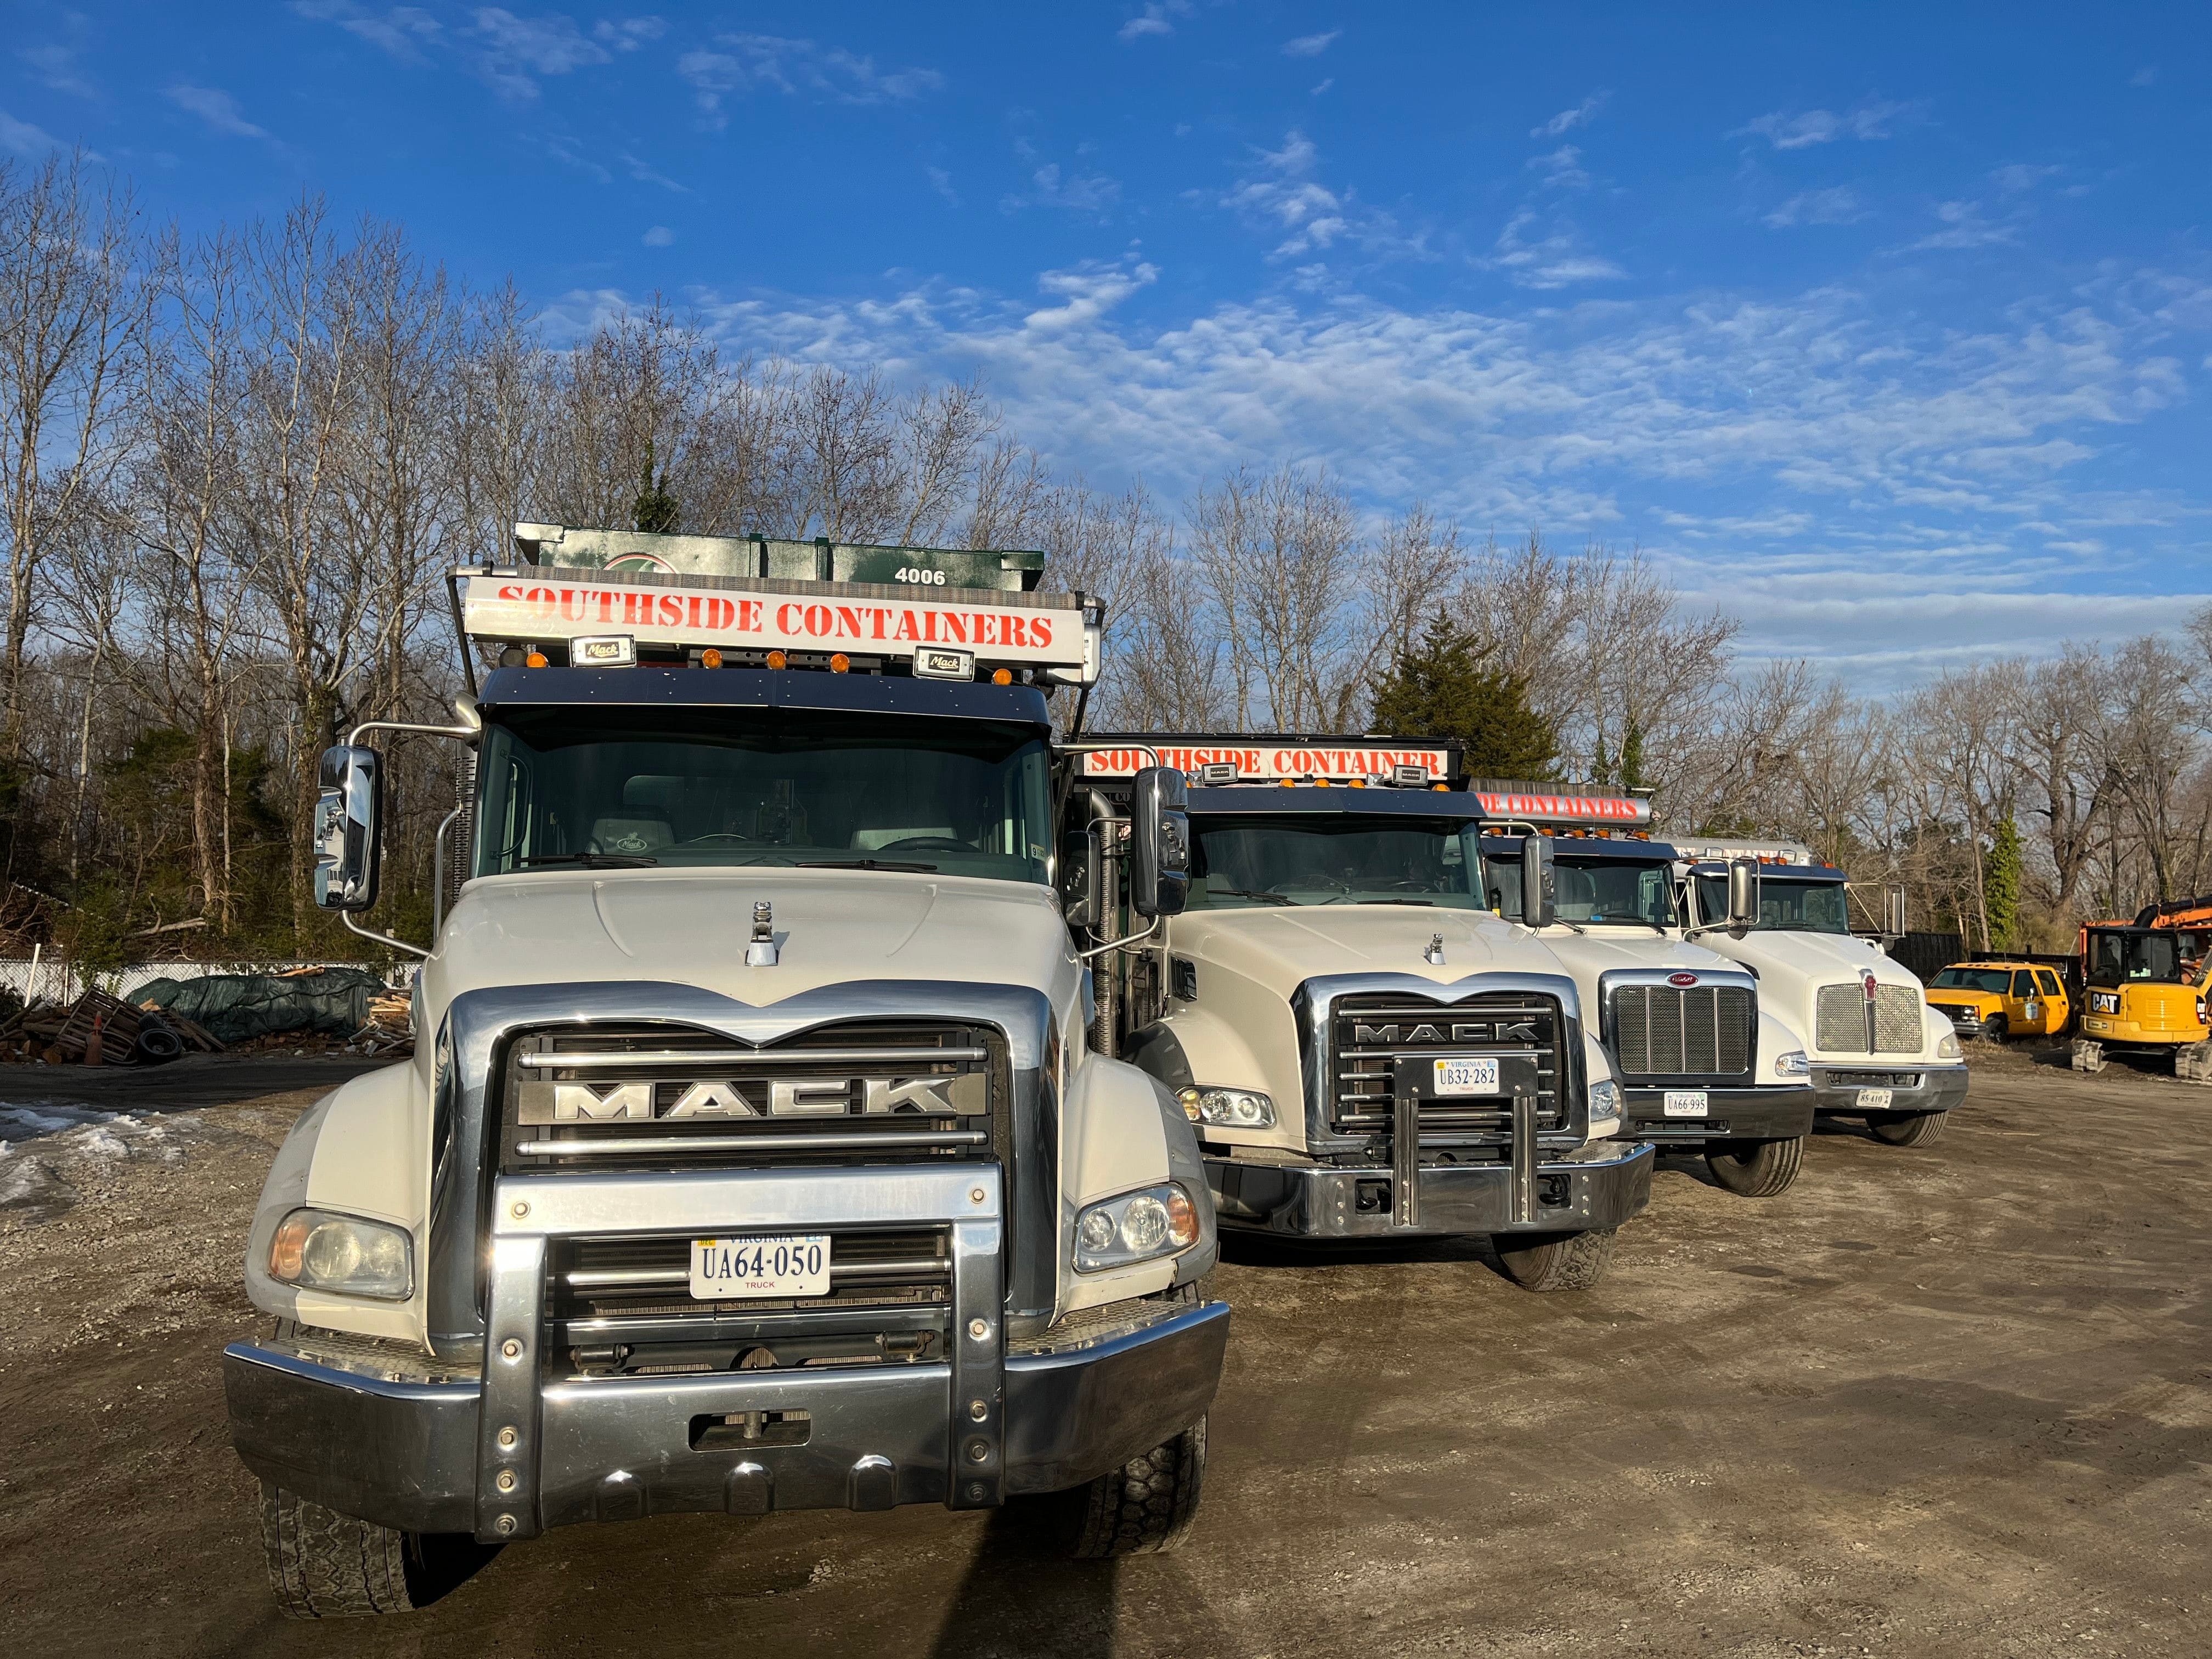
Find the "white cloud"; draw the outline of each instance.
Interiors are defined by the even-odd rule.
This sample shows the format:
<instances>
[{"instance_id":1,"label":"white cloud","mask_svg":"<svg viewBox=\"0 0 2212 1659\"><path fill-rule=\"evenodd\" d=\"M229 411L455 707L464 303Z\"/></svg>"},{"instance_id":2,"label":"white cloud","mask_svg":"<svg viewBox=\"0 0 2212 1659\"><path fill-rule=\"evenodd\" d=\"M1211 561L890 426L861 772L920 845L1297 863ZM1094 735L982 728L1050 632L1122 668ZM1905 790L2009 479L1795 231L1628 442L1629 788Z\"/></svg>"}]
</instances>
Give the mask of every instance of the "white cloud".
<instances>
[{"instance_id":1,"label":"white cloud","mask_svg":"<svg viewBox=\"0 0 2212 1659\"><path fill-rule=\"evenodd\" d=\"M1255 148L1250 152L1261 168L1216 198L1192 195L1233 211L1253 226L1279 239L1269 258L1291 258L1349 243L1372 252L1396 255L1422 252L1418 240L1405 237L1390 215L1359 204L1353 191L1332 189L1316 178L1319 161L1318 148L1300 130L1291 129L1277 151Z\"/></svg>"},{"instance_id":2,"label":"white cloud","mask_svg":"<svg viewBox=\"0 0 2212 1659\"><path fill-rule=\"evenodd\" d=\"M1588 124L1612 95L1609 91L1599 91L1588 97L1578 106L1562 111L1532 130L1529 136L1537 138L1553 138L1560 137L1577 126Z\"/></svg>"},{"instance_id":3,"label":"white cloud","mask_svg":"<svg viewBox=\"0 0 2212 1659\"><path fill-rule=\"evenodd\" d=\"M1518 286L1538 289L1556 289L1586 283L1623 280L1628 273L1613 261L1584 251L1571 229L1557 226L1540 234L1539 216L1534 209L1523 207L1509 220L1487 258L1476 262L1480 267L1505 270Z\"/></svg>"},{"instance_id":4,"label":"white cloud","mask_svg":"<svg viewBox=\"0 0 2212 1659\"><path fill-rule=\"evenodd\" d=\"M1777 228L1806 225L1837 225L1855 222L1868 216L1868 211L1854 191L1846 185L1802 192L1789 198L1763 217L1762 223Z\"/></svg>"},{"instance_id":5,"label":"white cloud","mask_svg":"<svg viewBox=\"0 0 2212 1659\"><path fill-rule=\"evenodd\" d=\"M2013 164L1993 170L1990 178L2002 194L2020 194L2032 191L2045 179L2062 176L2067 169L2055 165Z\"/></svg>"},{"instance_id":6,"label":"white cloud","mask_svg":"<svg viewBox=\"0 0 2212 1659\"><path fill-rule=\"evenodd\" d=\"M1118 201L1121 189L1117 180L1100 174L1064 173L1058 163L1047 163L1033 170L1029 191L1008 194L1001 199L1001 210L1013 211L1030 207L1058 208L1085 214L1103 215Z\"/></svg>"},{"instance_id":7,"label":"white cloud","mask_svg":"<svg viewBox=\"0 0 2212 1659\"><path fill-rule=\"evenodd\" d=\"M1590 182L1589 174L1578 165L1582 152L1574 145L1565 145L1549 154L1532 158L1525 164L1528 168L1543 170L1541 184L1547 187L1585 188Z\"/></svg>"},{"instance_id":8,"label":"white cloud","mask_svg":"<svg viewBox=\"0 0 2212 1659\"><path fill-rule=\"evenodd\" d=\"M1188 15L1192 9L1188 0L1152 0L1139 15L1126 21L1116 33L1116 39L1127 44L1146 36L1164 36L1172 34L1175 30L1171 17Z\"/></svg>"},{"instance_id":9,"label":"white cloud","mask_svg":"<svg viewBox=\"0 0 2212 1659\"><path fill-rule=\"evenodd\" d=\"M1329 91L1335 83L1334 77L1326 77L1310 89L1310 95L1319 96Z\"/></svg>"},{"instance_id":10,"label":"white cloud","mask_svg":"<svg viewBox=\"0 0 2212 1659\"><path fill-rule=\"evenodd\" d=\"M1340 28L1324 33L1318 33L1294 38L1285 42L1281 49L1284 55L1299 58L1310 58L1318 56L1328 49L1344 32Z\"/></svg>"},{"instance_id":11,"label":"white cloud","mask_svg":"<svg viewBox=\"0 0 2212 1659\"><path fill-rule=\"evenodd\" d=\"M1839 114L1822 108L1792 115L1778 112L1764 115L1729 133L1729 137L1754 136L1765 137L1776 150L1790 150L1843 139L1876 140L1891 137L1891 125L1899 118L1917 113L1917 105L1876 101Z\"/></svg>"},{"instance_id":12,"label":"white cloud","mask_svg":"<svg viewBox=\"0 0 2212 1659\"><path fill-rule=\"evenodd\" d=\"M934 191L951 205L957 208L962 205L961 199L955 190L950 172L941 167L931 166L925 170Z\"/></svg>"},{"instance_id":13,"label":"white cloud","mask_svg":"<svg viewBox=\"0 0 2212 1659\"><path fill-rule=\"evenodd\" d=\"M29 65L40 82L51 89L85 99L98 99L100 91L78 70L78 52L74 46L56 43L17 47L15 56Z\"/></svg>"},{"instance_id":14,"label":"white cloud","mask_svg":"<svg viewBox=\"0 0 2212 1659\"><path fill-rule=\"evenodd\" d=\"M418 61L422 48L443 38L443 27L431 13L415 6L396 6L380 11L368 9L349 0L295 0L291 9L299 15L317 21L330 21L403 61Z\"/></svg>"},{"instance_id":15,"label":"white cloud","mask_svg":"<svg viewBox=\"0 0 2212 1659\"><path fill-rule=\"evenodd\" d=\"M665 33L666 23L656 15L619 20L601 20L593 27L593 37L618 52L630 52L659 38Z\"/></svg>"},{"instance_id":16,"label":"white cloud","mask_svg":"<svg viewBox=\"0 0 2212 1659\"><path fill-rule=\"evenodd\" d=\"M1980 204L1970 201L1949 201L1938 204L1935 214L1944 228L1908 245L1906 251L1968 249L2016 242L2020 230L2019 222L1992 222L1986 216Z\"/></svg>"},{"instance_id":17,"label":"white cloud","mask_svg":"<svg viewBox=\"0 0 2212 1659\"><path fill-rule=\"evenodd\" d=\"M2137 70L2130 76L2129 83L2131 87L2146 88L2154 84L2159 76L2155 67L2147 66Z\"/></svg>"},{"instance_id":18,"label":"white cloud","mask_svg":"<svg viewBox=\"0 0 2212 1659\"><path fill-rule=\"evenodd\" d=\"M873 59L807 40L745 33L715 35L712 49L696 49L678 58L677 70L694 88L697 103L716 125L723 125L722 102L726 96L769 91L819 98L848 105L868 105L914 99L943 88L945 79L938 70L916 67L878 71Z\"/></svg>"},{"instance_id":19,"label":"white cloud","mask_svg":"<svg viewBox=\"0 0 2212 1659\"><path fill-rule=\"evenodd\" d=\"M235 99L227 91L179 82L166 88L166 96L175 105L203 120L214 131L228 136L266 140L270 136L264 129L246 119Z\"/></svg>"},{"instance_id":20,"label":"white cloud","mask_svg":"<svg viewBox=\"0 0 2212 1659\"><path fill-rule=\"evenodd\" d=\"M647 229L641 238L642 245L651 247L665 247L672 245L677 240L674 233L669 227L656 225Z\"/></svg>"},{"instance_id":21,"label":"white cloud","mask_svg":"<svg viewBox=\"0 0 2212 1659\"><path fill-rule=\"evenodd\" d=\"M59 147L58 141L34 125L13 117L0 110L0 148L17 154L33 155Z\"/></svg>"}]
</instances>

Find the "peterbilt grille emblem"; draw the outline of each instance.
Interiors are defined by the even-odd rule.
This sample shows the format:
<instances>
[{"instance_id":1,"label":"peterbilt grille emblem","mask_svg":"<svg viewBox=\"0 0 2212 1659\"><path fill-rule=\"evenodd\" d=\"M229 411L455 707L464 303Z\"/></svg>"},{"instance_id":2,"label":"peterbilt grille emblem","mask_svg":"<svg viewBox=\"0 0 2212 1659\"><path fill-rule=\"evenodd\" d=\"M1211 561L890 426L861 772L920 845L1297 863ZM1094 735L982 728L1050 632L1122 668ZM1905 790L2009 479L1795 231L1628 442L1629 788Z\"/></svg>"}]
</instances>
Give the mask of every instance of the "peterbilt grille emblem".
<instances>
[{"instance_id":1,"label":"peterbilt grille emblem","mask_svg":"<svg viewBox=\"0 0 2212 1659\"><path fill-rule=\"evenodd\" d=\"M635 1081L597 1085L578 1082L525 1082L518 1086L516 1121L524 1125L896 1115L973 1116L988 1112L988 1079L979 1072L957 1076L892 1077L777 1077L770 1079Z\"/></svg>"},{"instance_id":2,"label":"peterbilt grille emblem","mask_svg":"<svg viewBox=\"0 0 2212 1659\"><path fill-rule=\"evenodd\" d=\"M1695 986L1698 982L1697 975L1685 972L1670 975L1668 981L1671 986L1686 988Z\"/></svg>"}]
</instances>

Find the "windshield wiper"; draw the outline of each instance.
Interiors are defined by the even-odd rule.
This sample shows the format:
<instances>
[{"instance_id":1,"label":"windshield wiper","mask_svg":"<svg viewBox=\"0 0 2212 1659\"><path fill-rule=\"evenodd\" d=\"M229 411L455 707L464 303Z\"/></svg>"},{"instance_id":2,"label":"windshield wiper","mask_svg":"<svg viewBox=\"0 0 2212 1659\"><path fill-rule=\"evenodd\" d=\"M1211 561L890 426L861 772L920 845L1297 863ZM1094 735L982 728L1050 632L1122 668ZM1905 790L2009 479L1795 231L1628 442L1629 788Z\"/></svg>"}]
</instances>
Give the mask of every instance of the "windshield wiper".
<instances>
[{"instance_id":1,"label":"windshield wiper","mask_svg":"<svg viewBox=\"0 0 2212 1659\"><path fill-rule=\"evenodd\" d=\"M1380 905L1406 905L1434 908L1434 900L1400 896L1364 898L1346 895L1340 895L1325 901L1324 904L1347 903Z\"/></svg>"},{"instance_id":2,"label":"windshield wiper","mask_svg":"<svg viewBox=\"0 0 2212 1659\"><path fill-rule=\"evenodd\" d=\"M1666 931L1664 926L1640 915L1631 914L1618 916L1609 915L1595 915L1588 919L1593 923L1616 925L1640 924L1650 927L1663 935Z\"/></svg>"},{"instance_id":3,"label":"windshield wiper","mask_svg":"<svg viewBox=\"0 0 2212 1659\"><path fill-rule=\"evenodd\" d=\"M902 872L936 872L939 867L934 863L877 860L870 859L798 861L797 867L808 868L850 869Z\"/></svg>"},{"instance_id":4,"label":"windshield wiper","mask_svg":"<svg viewBox=\"0 0 2212 1659\"><path fill-rule=\"evenodd\" d=\"M526 855L517 861L524 866L572 865L593 868L627 868L653 866L659 865L659 860L649 856L584 852L556 854Z\"/></svg>"},{"instance_id":5,"label":"windshield wiper","mask_svg":"<svg viewBox=\"0 0 2212 1659\"><path fill-rule=\"evenodd\" d=\"M1276 893L1223 888L1208 888L1208 894L1239 897L1276 905L1290 905L1297 902L1288 896Z\"/></svg>"}]
</instances>

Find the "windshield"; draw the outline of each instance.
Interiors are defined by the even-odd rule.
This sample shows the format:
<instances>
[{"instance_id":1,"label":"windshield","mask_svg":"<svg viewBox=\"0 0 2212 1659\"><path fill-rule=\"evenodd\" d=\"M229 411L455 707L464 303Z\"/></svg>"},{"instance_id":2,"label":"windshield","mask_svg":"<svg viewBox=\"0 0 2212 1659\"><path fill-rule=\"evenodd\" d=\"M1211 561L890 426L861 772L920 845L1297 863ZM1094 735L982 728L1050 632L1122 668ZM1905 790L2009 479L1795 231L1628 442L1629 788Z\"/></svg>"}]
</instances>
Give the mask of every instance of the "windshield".
<instances>
[{"instance_id":1,"label":"windshield","mask_svg":"<svg viewBox=\"0 0 2212 1659\"><path fill-rule=\"evenodd\" d=\"M1461 820L1392 819L1383 823L1347 816L1261 817L1240 814L1194 818L1194 860L1189 905L1193 908L1297 904L1391 903L1465 909L1480 908L1468 884L1476 829Z\"/></svg>"},{"instance_id":2,"label":"windshield","mask_svg":"<svg viewBox=\"0 0 2212 1659\"><path fill-rule=\"evenodd\" d=\"M1554 856L1555 915L1559 920L1583 924L1650 925L1664 927L1675 923L1670 864L1663 862L1638 863L1616 860L1578 860ZM1510 918L1521 915L1521 865L1518 858L1492 857L1486 860L1490 907Z\"/></svg>"},{"instance_id":3,"label":"windshield","mask_svg":"<svg viewBox=\"0 0 2212 1659\"><path fill-rule=\"evenodd\" d=\"M538 867L792 866L854 863L1035 883L1048 881L1048 755L1041 734L1030 726L779 710L765 730L759 711L562 708L508 712L486 731L475 873L493 874Z\"/></svg>"},{"instance_id":4,"label":"windshield","mask_svg":"<svg viewBox=\"0 0 2212 1659\"><path fill-rule=\"evenodd\" d=\"M1759 881L1759 919L1755 925L1758 929L1807 931L1849 935L1844 884L1839 881L1814 882L1776 877L1762 872ZM1728 920L1728 881L1725 874L1696 876L1700 919L1708 925L1720 926Z\"/></svg>"},{"instance_id":5,"label":"windshield","mask_svg":"<svg viewBox=\"0 0 2212 1659\"><path fill-rule=\"evenodd\" d=\"M2092 986L2115 987L2131 982L2183 983L2179 940L2170 932L2132 933L2093 933L2089 939L2087 978Z\"/></svg>"},{"instance_id":6,"label":"windshield","mask_svg":"<svg viewBox=\"0 0 2212 1659\"><path fill-rule=\"evenodd\" d=\"M1929 982L1930 988L1958 988L2002 996L2007 994L2011 980L2010 971L2004 969L1953 966L1940 970Z\"/></svg>"}]
</instances>

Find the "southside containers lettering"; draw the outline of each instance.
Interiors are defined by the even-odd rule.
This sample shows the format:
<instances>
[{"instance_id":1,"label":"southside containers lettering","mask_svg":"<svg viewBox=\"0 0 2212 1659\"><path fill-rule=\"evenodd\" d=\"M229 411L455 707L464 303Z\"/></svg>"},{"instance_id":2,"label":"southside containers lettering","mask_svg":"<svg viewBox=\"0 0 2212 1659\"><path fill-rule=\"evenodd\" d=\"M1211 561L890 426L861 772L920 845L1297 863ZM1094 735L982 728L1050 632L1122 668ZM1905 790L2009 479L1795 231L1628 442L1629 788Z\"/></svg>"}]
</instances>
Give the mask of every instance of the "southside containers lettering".
<instances>
[{"instance_id":1,"label":"southside containers lettering","mask_svg":"<svg viewBox=\"0 0 2212 1659\"><path fill-rule=\"evenodd\" d=\"M601 631L633 631L643 637L697 644L871 649L900 656L927 644L987 651L995 659L1053 663L1082 662L1083 641L1080 612L919 602L826 600L667 589L628 583L617 586L478 578L469 580L464 624L473 636L519 640L557 639Z\"/></svg>"},{"instance_id":2,"label":"southside containers lettering","mask_svg":"<svg viewBox=\"0 0 2212 1659\"><path fill-rule=\"evenodd\" d=\"M1139 768L1157 763L1190 773L1206 763L1234 763L1241 779L1327 778L1347 780L1388 774L1398 764L1425 766L1432 780L1443 781L1449 769L1449 753L1443 749L1351 747L1155 744L1144 746L1105 748L1084 754L1082 766L1085 776L1111 778L1132 777Z\"/></svg>"},{"instance_id":3,"label":"southside containers lettering","mask_svg":"<svg viewBox=\"0 0 2212 1659\"><path fill-rule=\"evenodd\" d=\"M1475 793L1487 816L1534 823L1613 823L1640 825L1650 823L1652 807L1648 800L1623 797Z\"/></svg>"}]
</instances>

